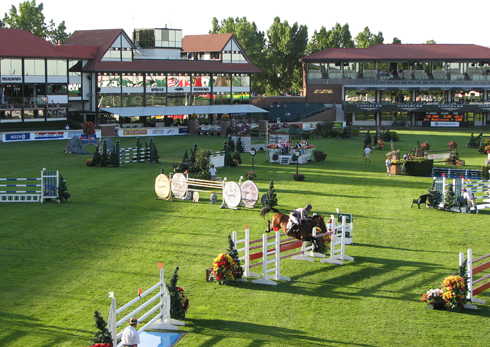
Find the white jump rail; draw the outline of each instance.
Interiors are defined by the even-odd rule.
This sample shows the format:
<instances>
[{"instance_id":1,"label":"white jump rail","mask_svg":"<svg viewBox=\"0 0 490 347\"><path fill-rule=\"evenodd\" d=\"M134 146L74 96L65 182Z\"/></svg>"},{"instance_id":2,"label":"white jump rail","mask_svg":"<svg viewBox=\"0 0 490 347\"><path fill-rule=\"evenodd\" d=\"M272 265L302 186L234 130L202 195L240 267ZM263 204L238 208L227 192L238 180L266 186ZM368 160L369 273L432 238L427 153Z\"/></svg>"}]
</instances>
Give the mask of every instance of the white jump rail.
<instances>
[{"instance_id":1,"label":"white jump rail","mask_svg":"<svg viewBox=\"0 0 490 347\"><path fill-rule=\"evenodd\" d=\"M486 301L473 296L477 295L490 288L490 281L485 282L487 283L482 284L475 288L474 285L484 281L490 279L490 274L485 275L475 280L475 275L481 272L490 268L490 261L476 265L474 264L490 257L490 253L474 260L473 259L472 254L472 250L470 247L467 251L467 263L466 261L468 280L468 294L467 298L473 303L477 303L486 304ZM459 253L459 266L462 266L464 263L464 253ZM477 309L476 305L469 304L465 304L464 308L471 309Z\"/></svg>"},{"instance_id":2,"label":"white jump rail","mask_svg":"<svg viewBox=\"0 0 490 347\"><path fill-rule=\"evenodd\" d=\"M280 252L280 231L276 229L274 240L273 242L268 242L268 238L266 234L263 234L262 243L263 252L262 253L263 258L262 263L263 271L262 278L256 279L251 282L255 284L274 285L278 285L276 281L282 280L283 281L290 281L291 279L287 277L280 274L280 259L281 261ZM275 248L268 251L268 246L272 246ZM272 264L276 267L269 268L269 264ZM274 256L270 261L268 258L269 256ZM275 274L269 275L272 271Z\"/></svg>"},{"instance_id":3,"label":"white jump rail","mask_svg":"<svg viewBox=\"0 0 490 347\"><path fill-rule=\"evenodd\" d=\"M0 182L10 182L6 184L0 184L0 187L7 188L14 188L17 190L0 190L0 202L39 202L43 203L45 199L58 199L59 175L59 171L49 172L43 168L40 178L0 178ZM31 184L27 184L9 183L12 182L35 182Z\"/></svg>"},{"instance_id":4,"label":"white jump rail","mask_svg":"<svg viewBox=\"0 0 490 347\"><path fill-rule=\"evenodd\" d=\"M182 326L186 324L181 321L170 318L170 297L164 279L164 270L159 263L160 271L160 281L143 293L140 294L134 299L117 309L116 304L116 299L113 292L109 292L109 298L111 298L111 303L108 321L108 330L111 334L113 339L113 346L122 346L122 343L116 343L122 337L122 331L117 334L117 329L128 321L131 317L136 315L157 300L157 304L140 317L138 318L138 322L143 322L148 318L154 316L151 320L138 330L139 334L148 329L159 330L178 330L178 326ZM118 320L117 316L148 295L155 291L157 291L153 296L132 311L126 314Z\"/></svg>"},{"instance_id":5,"label":"white jump rail","mask_svg":"<svg viewBox=\"0 0 490 347\"><path fill-rule=\"evenodd\" d=\"M335 219L333 215L331 215L332 227L332 235L330 247L330 256L331 257L319 260L323 263L330 263L339 265L343 265L345 261L354 261L354 258L345 254L345 244L346 226L346 216L342 216L342 223L340 226L336 226ZM339 234L338 231L342 231Z\"/></svg>"}]
</instances>

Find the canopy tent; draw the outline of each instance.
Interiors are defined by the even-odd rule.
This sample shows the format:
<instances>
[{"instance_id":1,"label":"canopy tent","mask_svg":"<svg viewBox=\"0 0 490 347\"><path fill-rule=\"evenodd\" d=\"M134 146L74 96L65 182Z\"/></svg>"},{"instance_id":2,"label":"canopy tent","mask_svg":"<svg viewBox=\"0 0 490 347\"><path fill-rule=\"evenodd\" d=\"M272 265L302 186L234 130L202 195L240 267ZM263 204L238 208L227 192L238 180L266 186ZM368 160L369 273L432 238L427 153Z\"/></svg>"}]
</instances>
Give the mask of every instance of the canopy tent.
<instances>
[{"instance_id":1,"label":"canopy tent","mask_svg":"<svg viewBox=\"0 0 490 347\"><path fill-rule=\"evenodd\" d=\"M177 115L188 114L188 115L195 114L228 114L259 113L268 113L268 111L252 105L246 104L240 104L238 105L210 105L188 106L163 106L141 107L111 107L99 108L99 111L115 114L121 117L133 117Z\"/></svg>"}]
</instances>

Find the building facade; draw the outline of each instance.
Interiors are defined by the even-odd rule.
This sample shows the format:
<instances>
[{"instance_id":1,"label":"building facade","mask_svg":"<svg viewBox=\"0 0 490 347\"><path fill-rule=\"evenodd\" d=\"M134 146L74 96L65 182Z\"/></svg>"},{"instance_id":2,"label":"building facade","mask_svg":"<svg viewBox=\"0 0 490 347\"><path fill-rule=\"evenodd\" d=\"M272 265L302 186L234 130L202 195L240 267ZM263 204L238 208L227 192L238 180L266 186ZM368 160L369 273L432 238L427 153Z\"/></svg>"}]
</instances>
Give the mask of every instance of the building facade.
<instances>
[{"instance_id":1,"label":"building facade","mask_svg":"<svg viewBox=\"0 0 490 347\"><path fill-rule=\"evenodd\" d=\"M342 105L343 115L337 115L337 120L344 120L349 124L361 126L398 125L404 124L415 126L485 126L490 124L490 48L467 44L382 44L364 48L334 48L315 53L301 59L303 66L303 92L308 102L319 102Z\"/></svg>"},{"instance_id":2,"label":"building facade","mask_svg":"<svg viewBox=\"0 0 490 347\"><path fill-rule=\"evenodd\" d=\"M133 34L133 40L121 29L75 31L63 45L53 45L27 32L17 29L0 29L0 122L21 122L66 119L71 112L79 112L87 121L102 122L113 114L124 117L179 115L200 114L205 111L209 114L260 112L264 111L251 105L249 99L252 74L261 72L252 63L234 36L230 34L197 35L182 37L182 30L162 28L158 29L136 29ZM213 106L230 105L226 108Z\"/></svg>"}]
</instances>

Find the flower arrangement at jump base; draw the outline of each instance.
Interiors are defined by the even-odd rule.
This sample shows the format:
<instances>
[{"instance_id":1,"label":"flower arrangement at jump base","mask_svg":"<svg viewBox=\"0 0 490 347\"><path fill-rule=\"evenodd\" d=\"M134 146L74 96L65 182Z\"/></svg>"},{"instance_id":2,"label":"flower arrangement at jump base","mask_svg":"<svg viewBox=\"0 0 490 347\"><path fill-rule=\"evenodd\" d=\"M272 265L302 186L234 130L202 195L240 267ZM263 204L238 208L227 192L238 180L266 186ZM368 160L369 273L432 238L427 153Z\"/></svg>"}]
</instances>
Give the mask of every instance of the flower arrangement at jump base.
<instances>
[{"instance_id":1,"label":"flower arrangement at jump base","mask_svg":"<svg viewBox=\"0 0 490 347\"><path fill-rule=\"evenodd\" d=\"M442 284L442 296L446 303L446 308L459 309L463 309L465 304L467 303L467 296L468 290L466 280L462 277L457 275L453 275L445 278Z\"/></svg>"},{"instance_id":2,"label":"flower arrangement at jump base","mask_svg":"<svg viewBox=\"0 0 490 347\"><path fill-rule=\"evenodd\" d=\"M421 300L421 302L425 302L433 308L435 309L439 309L444 308L445 304L445 302L442 296L442 290L440 289L431 289L425 293L423 296Z\"/></svg>"},{"instance_id":3,"label":"flower arrangement at jump base","mask_svg":"<svg viewBox=\"0 0 490 347\"><path fill-rule=\"evenodd\" d=\"M87 122L83 123L83 134L87 135L91 135L95 134L95 124L92 122Z\"/></svg>"},{"instance_id":4,"label":"flower arrangement at jump base","mask_svg":"<svg viewBox=\"0 0 490 347\"><path fill-rule=\"evenodd\" d=\"M213 274L215 281L221 285L230 285L236 281L236 277L238 272L237 265L235 261L229 254L225 253L221 253L214 261L213 270Z\"/></svg>"},{"instance_id":5,"label":"flower arrangement at jump base","mask_svg":"<svg viewBox=\"0 0 490 347\"><path fill-rule=\"evenodd\" d=\"M458 274L453 275L446 277L441 285L441 289L431 289L424 294L421 300L423 302L427 302L428 308L435 309L443 309L445 308L453 310L462 310L467 302L468 287L467 282L468 280L466 272L465 274L466 263L460 266Z\"/></svg>"},{"instance_id":6,"label":"flower arrangement at jump base","mask_svg":"<svg viewBox=\"0 0 490 347\"><path fill-rule=\"evenodd\" d=\"M113 347L112 344L108 343L98 343L94 345L89 346L92 347Z\"/></svg>"}]
</instances>

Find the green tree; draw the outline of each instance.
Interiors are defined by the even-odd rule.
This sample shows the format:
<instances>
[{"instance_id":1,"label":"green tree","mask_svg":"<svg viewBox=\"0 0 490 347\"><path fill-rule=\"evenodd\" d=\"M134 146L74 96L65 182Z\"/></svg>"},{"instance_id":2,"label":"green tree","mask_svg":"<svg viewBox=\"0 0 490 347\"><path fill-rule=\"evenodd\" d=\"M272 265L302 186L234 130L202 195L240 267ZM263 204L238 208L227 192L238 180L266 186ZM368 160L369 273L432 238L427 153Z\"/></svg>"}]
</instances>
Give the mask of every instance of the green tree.
<instances>
[{"instance_id":1,"label":"green tree","mask_svg":"<svg viewBox=\"0 0 490 347\"><path fill-rule=\"evenodd\" d=\"M98 330L93 336L91 340L92 344L103 343L110 343L112 346L112 336L110 332L109 332L107 328L107 324L103 318L97 310L95 310L94 315L95 325Z\"/></svg>"},{"instance_id":2,"label":"green tree","mask_svg":"<svg viewBox=\"0 0 490 347\"><path fill-rule=\"evenodd\" d=\"M265 206L273 207L277 205L277 194L275 193L273 180L271 180L270 185L270 187L266 194L265 202Z\"/></svg>"},{"instance_id":3,"label":"green tree","mask_svg":"<svg viewBox=\"0 0 490 347\"><path fill-rule=\"evenodd\" d=\"M267 64L266 57L265 32L259 31L254 21L249 23L246 17L238 18L234 18L223 19L220 24L218 20L215 16L212 21L212 30L209 31L210 34L215 34L232 33L236 38L253 64L263 71L267 71L269 68ZM267 80L265 77L266 74L256 74L252 80L251 83L252 90L258 93L264 93Z\"/></svg>"},{"instance_id":4,"label":"green tree","mask_svg":"<svg viewBox=\"0 0 490 347\"><path fill-rule=\"evenodd\" d=\"M394 37L393 40L392 44L401 44L402 42L401 40L396 37Z\"/></svg>"},{"instance_id":5,"label":"green tree","mask_svg":"<svg viewBox=\"0 0 490 347\"><path fill-rule=\"evenodd\" d=\"M60 39L62 43L71 35L66 32L66 28L64 20L57 27L53 20L50 21L49 26L45 23L45 18L42 12L43 10L43 5L41 2L38 6L35 0L27 1L20 3L18 9L13 4L8 13L5 14L0 26L1 27L24 30L44 39L48 39L54 42L58 42Z\"/></svg>"},{"instance_id":6,"label":"green tree","mask_svg":"<svg viewBox=\"0 0 490 347\"><path fill-rule=\"evenodd\" d=\"M327 31L325 27L321 27L320 31L315 31L312 37L312 39L308 44L307 50L309 54L310 54L330 48L354 48L354 42L351 35L349 27L347 23L342 26L338 23L331 29Z\"/></svg>"},{"instance_id":7,"label":"green tree","mask_svg":"<svg viewBox=\"0 0 490 347\"><path fill-rule=\"evenodd\" d=\"M267 48L268 58L268 63L272 67L268 74L269 83L267 86L267 92L271 94L276 94L286 95L288 91L299 90L302 88L302 66L299 59L305 56L308 37L308 31L306 26L294 23L291 27L287 21L281 22L280 18L276 17L273 23L267 32L268 42Z\"/></svg>"},{"instance_id":8,"label":"green tree","mask_svg":"<svg viewBox=\"0 0 490 347\"><path fill-rule=\"evenodd\" d=\"M173 275L170 281L168 290L170 295L171 300L170 309L170 314L171 318L180 320L185 319L185 312L179 291L178 290L177 282L179 277L177 273L180 267L176 267Z\"/></svg>"},{"instance_id":9,"label":"green tree","mask_svg":"<svg viewBox=\"0 0 490 347\"><path fill-rule=\"evenodd\" d=\"M427 39L426 44L436 44L436 41L434 40L428 40Z\"/></svg>"},{"instance_id":10,"label":"green tree","mask_svg":"<svg viewBox=\"0 0 490 347\"><path fill-rule=\"evenodd\" d=\"M382 32L378 32L378 34L376 35L372 33L368 27L365 27L363 31L358 34L355 38L356 46L358 48L366 48L370 46L378 44L383 44L384 40Z\"/></svg>"}]
</instances>

